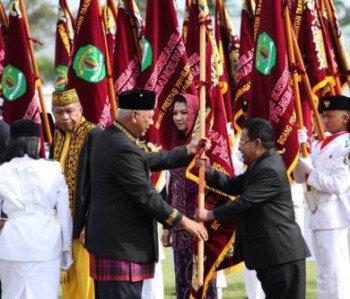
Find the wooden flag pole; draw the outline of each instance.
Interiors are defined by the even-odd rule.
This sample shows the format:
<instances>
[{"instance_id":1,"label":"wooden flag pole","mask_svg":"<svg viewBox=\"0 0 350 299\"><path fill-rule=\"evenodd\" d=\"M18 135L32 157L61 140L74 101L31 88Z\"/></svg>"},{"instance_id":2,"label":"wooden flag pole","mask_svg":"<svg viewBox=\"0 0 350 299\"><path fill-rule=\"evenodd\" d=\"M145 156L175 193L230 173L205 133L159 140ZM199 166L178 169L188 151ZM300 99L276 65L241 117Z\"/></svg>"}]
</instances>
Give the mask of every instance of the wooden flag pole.
<instances>
[{"instance_id":1,"label":"wooden flag pole","mask_svg":"<svg viewBox=\"0 0 350 299\"><path fill-rule=\"evenodd\" d=\"M205 114L206 104L206 44L206 25L205 23L207 16L204 12L201 12L199 16L200 30L199 36L200 40L200 82L201 82L199 91L200 103L200 108L199 112L200 116L200 138L205 138L206 120ZM198 286L203 286L204 268L204 241L199 239L197 249L197 274L198 272L197 280ZM202 166L199 170L199 178L198 209L204 209L205 205L205 166Z\"/></svg>"},{"instance_id":2,"label":"wooden flag pole","mask_svg":"<svg viewBox=\"0 0 350 299\"><path fill-rule=\"evenodd\" d=\"M326 31L324 23L322 17L322 13L319 6L318 1L315 1L316 8L321 26L322 31L323 35L325 50L326 51L327 61L330 67L334 80L335 84L334 87L330 86L332 95L338 94L342 94L341 86L338 75L337 74L333 59L329 49L330 49L328 42L326 38Z\"/></svg>"},{"instance_id":3,"label":"wooden flag pole","mask_svg":"<svg viewBox=\"0 0 350 299\"><path fill-rule=\"evenodd\" d=\"M292 33L292 28L290 20L289 9L287 5L284 5L283 11L284 21L285 32L287 39L287 44L289 63L293 67L295 64L295 54L293 48ZM300 93L299 89L298 76L296 69L292 69L292 78L294 93L295 108L296 112L298 125L300 129L303 129L304 127L303 117L301 109ZM308 157L307 144L303 143L301 146L301 149L303 157Z\"/></svg>"},{"instance_id":4,"label":"wooden flag pole","mask_svg":"<svg viewBox=\"0 0 350 299\"><path fill-rule=\"evenodd\" d=\"M313 92L311 86L302 57L297 41L294 31L293 29L292 31L292 35L294 52L296 57L297 64L298 64L301 70L301 76L303 83L309 102L310 108L311 108L313 112L315 117L316 123L320 137L323 141L325 138L325 134L323 128L322 122L319 115L318 110L315 104L314 99L316 97L317 97Z\"/></svg>"},{"instance_id":5,"label":"wooden flag pole","mask_svg":"<svg viewBox=\"0 0 350 299\"><path fill-rule=\"evenodd\" d=\"M113 120L115 120L117 116L117 107L114 88L113 82L113 78L112 69L110 65L110 60L107 42L105 26L102 16L101 9L100 12L100 16L102 31L103 39L105 47L106 52L106 68L107 80L108 94L111 107L110 109ZM100 7L100 5L99 0L98 1L98 7Z\"/></svg>"},{"instance_id":6,"label":"wooden flag pole","mask_svg":"<svg viewBox=\"0 0 350 299\"><path fill-rule=\"evenodd\" d=\"M134 41L134 43L137 53L138 57L142 62L142 57L141 48L138 36L137 27L133 18L131 15L131 5L133 6L132 10L134 14L135 5L134 0L127 0L129 1L125 1L125 8L129 16L129 18L132 29ZM132 3L128 2L131 1Z\"/></svg>"},{"instance_id":7,"label":"wooden flag pole","mask_svg":"<svg viewBox=\"0 0 350 299\"><path fill-rule=\"evenodd\" d=\"M6 28L8 29L9 25L9 22L2 3L0 0L0 16L1 20Z\"/></svg>"},{"instance_id":8,"label":"wooden flag pole","mask_svg":"<svg viewBox=\"0 0 350 299\"><path fill-rule=\"evenodd\" d=\"M32 65L35 77L35 87L37 88L40 101L41 110L43 118L44 130L45 131L48 142L50 146L52 142L52 137L49 122L47 115L46 107L45 103L42 89L42 85L40 77L40 75L34 51L33 41L30 32L29 25L26 13L25 5L23 0L20 0L19 3L20 3L20 7L23 18L27 38L28 42L30 55L31 57Z\"/></svg>"},{"instance_id":9,"label":"wooden flag pole","mask_svg":"<svg viewBox=\"0 0 350 299\"><path fill-rule=\"evenodd\" d=\"M350 84L349 65L347 64L347 60L345 56L345 54L339 42L336 25L334 19L335 19L334 12L331 6L330 0L322 0L324 1L327 13L331 28L334 40L335 40L338 52L340 56L341 62L343 67L346 71L346 79L349 87L350 89Z\"/></svg>"}]
</instances>

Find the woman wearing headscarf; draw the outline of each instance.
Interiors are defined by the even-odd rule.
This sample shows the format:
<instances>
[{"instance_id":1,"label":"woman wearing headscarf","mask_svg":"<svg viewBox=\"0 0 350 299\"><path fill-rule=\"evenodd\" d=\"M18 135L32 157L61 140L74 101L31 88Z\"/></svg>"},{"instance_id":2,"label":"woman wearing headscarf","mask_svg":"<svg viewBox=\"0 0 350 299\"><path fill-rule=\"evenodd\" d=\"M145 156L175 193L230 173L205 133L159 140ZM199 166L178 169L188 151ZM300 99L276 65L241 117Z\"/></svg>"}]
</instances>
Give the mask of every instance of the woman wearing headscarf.
<instances>
[{"instance_id":1,"label":"woman wearing headscarf","mask_svg":"<svg viewBox=\"0 0 350 299\"><path fill-rule=\"evenodd\" d=\"M58 162L44 160L39 158L40 125L28 120L18 120L10 125L10 141L4 156L4 162L0 167L0 209L8 216L0 235L0 277L2 284L2 299L58 299L60 275L60 269L68 269L71 263L72 225L68 202L68 190Z\"/></svg>"},{"instance_id":2,"label":"woman wearing headscarf","mask_svg":"<svg viewBox=\"0 0 350 299\"><path fill-rule=\"evenodd\" d=\"M191 291L193 268L194 244L195 239L180 226L170 229L163 229L162 242L164 246L172 246L174 254L175 275L176 289L176 295L178 299L186 299L190 297ZM173 113L174 132L172 143L172 147L185 145L191 142L195 134L194 129L199 107L199 103L198 96L190 94L179 94L174 98ZM198 185L194 182L186 178L186 168L178 168L169 171L170 175L168 187L168 193L167 200L172 206L191 219L193 219L195 211L198 194ZM209 285L206 298L216 298L216 284L214 279Z\"/></svg>"}]
</instances>

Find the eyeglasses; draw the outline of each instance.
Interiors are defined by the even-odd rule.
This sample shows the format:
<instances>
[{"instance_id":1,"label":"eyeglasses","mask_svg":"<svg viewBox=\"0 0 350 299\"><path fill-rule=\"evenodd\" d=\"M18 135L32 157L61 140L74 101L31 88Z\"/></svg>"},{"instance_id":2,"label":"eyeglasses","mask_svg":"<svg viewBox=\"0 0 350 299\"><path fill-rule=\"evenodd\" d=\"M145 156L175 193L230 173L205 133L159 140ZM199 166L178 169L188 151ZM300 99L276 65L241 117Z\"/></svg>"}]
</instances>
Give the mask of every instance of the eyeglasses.
<instances>
[{"instance_id":1,"label":"eyeglasses","mask_svg":"<svg viewBox=\"0 0 350 299\"><path fill-rule=\"evenodd\" d=\"M254 139L252 140L253 139L242 140L242 138L239 142L239 144L243 145L248 143L252 141L254 141Z\"/></svg>"}]
</instances>

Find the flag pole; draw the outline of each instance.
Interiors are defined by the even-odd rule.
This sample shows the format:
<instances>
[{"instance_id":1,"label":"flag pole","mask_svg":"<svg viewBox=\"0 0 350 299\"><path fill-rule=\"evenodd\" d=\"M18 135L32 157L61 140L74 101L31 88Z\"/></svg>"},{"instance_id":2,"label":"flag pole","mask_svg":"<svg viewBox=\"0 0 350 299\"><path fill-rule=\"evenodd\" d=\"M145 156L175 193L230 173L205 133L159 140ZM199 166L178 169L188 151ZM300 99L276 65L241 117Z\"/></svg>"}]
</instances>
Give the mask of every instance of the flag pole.
<instances>
[{"instance_id":1,"label":"flag pole","mask_svg":"<svg viewBox=\"0 0 350 299\"><path fill-rule=\"evenodd\" d=\"M51 145L52 141L52 137L49 122L47 115L46 107L45 103L42 89L42 85L39 71L36 59L34 52L34 48L32 38L30 32L29 25L26 13L25 5L23 0L20 0L19 3L20 3L20 7L23 18L26 34L26 35L28 42L30 55L31 57L32 65L35 77L35 87L37 88L40 102L41 110L43 118L44 130L46 134L47 140L49 145Z\"/></svg>"},{"instance_id":2,"label":"flag pole","mask_svg":"<svg viewBox=\"0 0 350 299\"><path fill-rule=\"evenodd\" d=\"M200 104L200 108L199 112L200 116L200 138L205 138L205 130L206 126L205 122L206 96L206 35L206 23L207 16L202 10L199 15L200 33L199 32L200 44L200 85L199 90ZM198 274L197 279L198 287L203 286L204 268L204 241L199 239L197 249L197 272ZM199 179L198 208L202 210L205 206L205 166L202 166L199 170Z\"/></svg>"},{"instance_id":3,"label":"flag pole","mask_svg":"<svg viewBox=\"0 0 350 299\"><path fill-rule=\"evenodd\" d=\"M129 16L130 24L131 24L134 41L134 42L138 57L140 60L142 59L141 48L138 36L137 29L135 22L132 15L131 14L131 5L133 6L132 11L134 15L134 13L135 5L133 1L134 0L128 0L130 1L125 1L125 7L127 12ZM131 1L132 3L132 4L130 3Z\"/></svg>"},{"instance_id":4,"label":"flag pole","mask_svg":"<svg viewBox=\"0 0 350 299\"><path fill-rule=\"evenodd\" d=\"M331 93L333 95L338 94L342 94L341 86L336 70L332 56L329 49L330 49L330 45L328 44L328 40L326 37L326 30L322 17L322 13L319 6L318 1L315 1L315 4L320 23L323 35L325 49L326 53L327 61L328 62L331 69L331 72L334 78L335 86L335 91L334 88L330 83Z\"/></svg>"},{"instance_id":5,"label":"flag pole","mask_svg":"<svg viewBox=\"0 0 350 299\"><path fill-rule=\"evenodd\" d=\"M350 87L350 83L349 66L348 66L346 57L342 47L339 41L337 33L337 28L335 22L335 18L334 11L331 6L330 0L324 0L325 5L329 21L331 26L333 37L335 41L338 52L339 53L343 69L345 69L347 73L345 74L348 85L349 89ZM334 7L333 5L335 4L332 4L333 8Z\"/></svg>"},{"instance_id":6,"label":"flag pole","mask_svg":"<svg viewBox=\"0 0 350 299\"><path fill-rule=\"evenodd\" d=\"M10 27L9 26L9 22L2 3L0 0L0 16L1 20L6 28Z\"/></svg>"},{"instance_id":7,"label":"flag pole","mask_svg":"<svg viewBox=\"0 0 350 299\"><path fill-rule=\"evenodd\" d=\"M113 120L115 120L117 116L117 107L114 88L113 82L113 78L112 69L110 64L110 60L107 42L105 26L104 22L102 17L101 10L99 12L100 16L101 26L102 30L103 40L105 46L106 60L106 66L107 80L108 94L111 107L111 113ZM96 2L98 3L98 7L100 7L100 5L99 0ZM106 5L108 5L107 2Z\"/></svg>"},{"instance_id":8,"label":"flag pole","mask_svg":"<svg viewBox=\"0 0 350 299\"><path fill-rule=\"evenodd\" d=\"M290 66L295 66L295 54L293 49L292 32L288 5L285 2L283 9L284 10L283 14L284 20L285 34L287 38L287 46L289 62ZM299 87L297 70L294 67L291 72L294 92L294 99L298 125L300 129L303 129L304 127L303 117L301 109L301 104ZM303 143L301 146L302 156L304 157L308 157L307 144Z\"/></svg>"},{"instance_id":9,"label":"flag pole","mask_svg":"<svg viewBox=\"0 0 350 299\"><path fill-rule=\"evenodd\" d=\"M106 2L106 6L108 7L108 3L110 3L110 7L114 18L115 20L115 22L117 22L118 10L115 5L114 1L112 0Z\"/></svg>"},{"instance_id":10,"label":"flag pole","mask_svg":"<svg viewBox=\"0 0 350 299\"><path fill-rule=\"evenodd\" d=\"M291 31L292 35L294 52L295 54L297 63L300 68L301 76L304 87L309 101L309 105L313 112L315 117L316 123L321 140L325 140L325 135L320 117L316 106L314 100L315 97L318 98L314 93L312 90L308 75L307 75L305 66L302 57L297 41L294 30L292 29Z\"/></svg>"}]
</instances>

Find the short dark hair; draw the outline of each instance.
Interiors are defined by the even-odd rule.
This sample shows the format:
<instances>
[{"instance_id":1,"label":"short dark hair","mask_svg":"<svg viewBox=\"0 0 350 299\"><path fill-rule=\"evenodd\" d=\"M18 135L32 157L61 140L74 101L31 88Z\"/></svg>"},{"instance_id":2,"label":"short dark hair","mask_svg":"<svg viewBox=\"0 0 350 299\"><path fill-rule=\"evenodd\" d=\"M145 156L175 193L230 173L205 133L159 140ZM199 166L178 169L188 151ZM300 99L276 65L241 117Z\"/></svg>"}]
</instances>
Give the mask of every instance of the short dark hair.
<instances>
[{"instance_id":1,"label":"short dark hair","mask_svg":"<svg viewBox=\"0 0 350 299\"><path fill-rule=\"evenodd\" d=\"M243 129L246 129L248 133L248 137L251 139L260 139L262 143L262 146L266 149L270 149L274 147L274 134L272 126L267 120L260 118L255 118L247 120L246 120L243 125Z\"/></svg>"},{"instance_id":2,"label":"short dark hair","mask_svg":"<svg viewBox=\"0 0 350 299\"><path fill-rule=\"evenodd\" d=\"M34 159L39 159L39 153L38 149L39 141L40 139L37 137L32 136L28 137L23 137L11 138L2 158L2 162L8 162L14 158L18 157L22 157L26 154L30 157Z\"/></svg>"}]
</instances>

